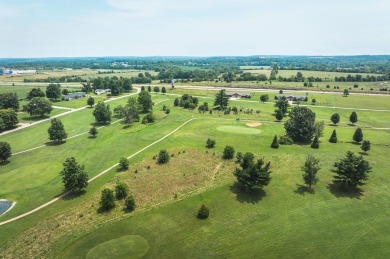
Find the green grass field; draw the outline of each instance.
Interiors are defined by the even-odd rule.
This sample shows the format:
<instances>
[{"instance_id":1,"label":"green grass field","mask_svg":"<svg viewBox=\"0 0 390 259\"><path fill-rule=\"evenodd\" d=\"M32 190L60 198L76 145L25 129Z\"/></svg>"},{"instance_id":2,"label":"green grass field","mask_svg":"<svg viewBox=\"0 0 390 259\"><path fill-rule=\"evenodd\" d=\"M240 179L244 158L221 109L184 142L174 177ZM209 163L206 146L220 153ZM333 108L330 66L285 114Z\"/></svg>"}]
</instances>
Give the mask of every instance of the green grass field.
<instances>
[{"instance_id":1,"label":"green grass field","mask_svg":"<svg viewBox=\"0 0 390 259\"><path fill-rule=\"evenodd\" d=\"M121 173L114 169L90 184L85 195L65 198L27 217L0 227L0 257L91 258L117 257L126 258L236 257L329 257L348 258L385 257L390 254L387 234L389 230L387 201L390 197L386 188L390 181L387 176L390 166L387 156L390 146L390 130L373 128L390 128L390 106L386 96L357 96L341 97L322 94L314 95L318 102L336 102L333 106L388 110L383 112L357 110L359 119L356 126L348 126L351 110L328 107L310 106L317 115L317 120L325 120L326 126L318 151L307 145L282 146L276 150L270 148L273 135L284 135L283 122L275 122L273 104L258 102L259 92L254 99L231 101L230 105L254 110L253 114L200 113L173 107L174 94L188 93L202 96L199 101L212 103L215 92L176 89L165 94L152 94L155 103L154 112L159 120L150 126L137 123L128 128L119 122L100 129L97 139L92 139L86 134L70 139L60 145L47 145L49 121L0 137L11 144L14 153L44 145L36 150L11 157L10 163L0 166L0 197L19 202L12 210L0 218L4 221L43 204L62 192L61 180L58 174L66 157L73 156L84 165L90 177L117 163L120 157L130 155L159 139L189 119L195 118L172 135L132 158L129 170ZM366 185L356 192L345 192L332 183L332 165L348 151L360 152L360 146L350 143L356 127L363 127L364 138L372 141L372 149L366 158L374 168ZM236 163L220 159L225 145L232 145L236 151L250 152L272 163L272 180L262 193L252 196L239 190L232 175ZM125 213L121 201L111 213L97 213L101 189L113 187L117 181L125 181L136 198L137 207L134 213ZM85 109L60 118L70 137L87 132L93 123L92 109ZM301 177L301 167L308 153L320 158L322 168L319 174L320 181L315 187L315 194L306 193ZM168 165L157 165L153 158L162 148L174 155ZM203 221L196 218L197 211L203 203L210 208L211 217ZM342 122L337 126L329 126L331 114L340 112ZM217 143L215 149L205 149L206 138L214 138ZM327 141L335 128L340 143L332 144ZM126 98L109 103L111 109L126 102ZM163 104L171 108L171 114L165 115L162 110ZM251 122L259 122L256 127L247 126Z\"/></svg>"}]
</instances>

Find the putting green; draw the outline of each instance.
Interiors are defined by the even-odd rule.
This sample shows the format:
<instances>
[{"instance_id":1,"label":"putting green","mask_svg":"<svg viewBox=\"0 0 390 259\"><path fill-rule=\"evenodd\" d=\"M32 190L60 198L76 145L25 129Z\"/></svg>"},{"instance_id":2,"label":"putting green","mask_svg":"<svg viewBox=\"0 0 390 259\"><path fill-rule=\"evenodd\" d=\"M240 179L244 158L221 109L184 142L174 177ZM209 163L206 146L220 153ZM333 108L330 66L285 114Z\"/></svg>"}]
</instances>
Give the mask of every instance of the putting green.
<instances>
[{"instance_id":1,"label":"putting green","mask_svg":"<svg viewBox=\"0 0 390 259\"><path fill-rule=\"evenodd\" d=\"M241 134L245 134L249 135L260 134L261 132L261 130L257 129L244 127L238 126L219 126L221 127L217 127L217 130L224 132Z\"/></svg>"},{"instance_id":2,"label":"putting green","mask_svg":"<svg viewBox=\"0 0 390 259\"><path fill-rule=\"evenodd\" d=\"M140 258L146 254L149 248L148 242L145 239L138 235L126 235L119 238L114 239L101 243L94 247L87 253L86 257L87 259L102 258Z\"/></svg>"}]
</instances>

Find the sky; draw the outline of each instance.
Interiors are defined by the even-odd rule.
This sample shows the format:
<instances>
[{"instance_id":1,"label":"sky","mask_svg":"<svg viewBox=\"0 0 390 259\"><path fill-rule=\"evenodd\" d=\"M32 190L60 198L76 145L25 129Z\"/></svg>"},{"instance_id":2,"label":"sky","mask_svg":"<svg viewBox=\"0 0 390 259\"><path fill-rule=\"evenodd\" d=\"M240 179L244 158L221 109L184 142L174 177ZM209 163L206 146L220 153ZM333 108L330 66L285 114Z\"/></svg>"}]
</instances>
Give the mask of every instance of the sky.
<instances>
[{"instance_id":1,"label":"sky","mask_svg":"<svg viewBox=\"0 0 390 259\"><path fill-rule=\"evenodd\" d=\"M37 57L80 57L103 56L239 56L262 55L364 55L390 54L390 1L384 0L263 0L119 0L0 0L0 58Z\"/></svg>"}]
</instances>

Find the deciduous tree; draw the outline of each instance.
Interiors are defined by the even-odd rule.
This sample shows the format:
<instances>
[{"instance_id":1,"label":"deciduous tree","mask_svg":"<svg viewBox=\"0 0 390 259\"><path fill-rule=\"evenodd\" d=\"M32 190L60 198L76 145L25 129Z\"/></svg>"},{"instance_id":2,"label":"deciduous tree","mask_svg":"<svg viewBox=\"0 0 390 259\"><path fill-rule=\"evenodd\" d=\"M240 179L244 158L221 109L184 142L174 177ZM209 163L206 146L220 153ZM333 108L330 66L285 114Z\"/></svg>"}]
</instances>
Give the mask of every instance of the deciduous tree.
<instances>
[{"instance_id":1,"label":"deciduous tree","mask_svg":"<svg viewBox=\"0 0 390 259\"><path fill-rule=\"evenodd\" d=\"M71 191L78 191L82 190L86 188L88 184L88 176L85 172L84 170L84 166L78 164L73 156L69 158L67 158L63 164L64 167L60 174L62 177L62 181L66 190Z\"/></svg>"},{"instance_id":2,"label":"deciduous tree","mask_svg":"<svg viewBox=\"0 0 390 259\"><path fill-rule=\"evenodd\" d=\"M224 149L222 158L226 160L233 159L234 157L235 150L234 149L232 146L227 145Z\"/></svg>"},{"instance_id":3,"label":"deciduous tree","mask_svg":"<svg viewBox=\"0 0 390 259\"><path fill-rule=\"evenodd\" d=\"M49 138L49 139L53 141L60 142L67 138L67 134L62 123L59 119L55 118L51 120L51 125L48 130Z\"/></svg>"},{"instance_id":4,"label":"deciduous tree","mask_svg":"<svg viewBox=\"0 0 390 259\"><path fill-rule=\"evenodd\" d=\"M59 84L49 84L49 85L46 90L46 96L47 98L56 100L60 98L61 96L61 89Z\"/></svg>"},{"instance_id":5,"label":"deciduous tree","mask_svg":"<svg viewBox=\"0 0 390 259\"><path fill-rule=\"evenodd\" d=\"M289 120L285 122L284 126L286 130L287 135L291 137L295 142L301 142L305 143L310 142L315 132L315 113L306 107L296 106L290 111L289 116Z\"/></svg>"},{"instance_id":6,"label":"deciduous tree","mask_svg":"<svg viewBox=\"0 0 390 259\"><path fill-rule=\"evenodd\" d=\"M18 111L19 109L19 101L18 97L16 93L1 93L0 96L0 109L13 109L14 111Z\"/></svg>"},{"instance_id":7,"label":"deciduous tree","mask_svg":"<svg viewBox=\"0 0 390 259\"><path fill-rule=\"evenodd\" d=\"M32 116L35 115L44 116L45 114L49 115L52 110L52 107L51 102L47 99L43 97L35 97L31 99L31 100L27 105L23 106L23 110L29 113L31 117Z\"/></svg>"},{"instance_id":8,"label":"deciduous tree","mask_svg":"<svg viewBox=\"0 0 390 259\"><path fill-rule=\"evenodd\" d=\"M89 97L87 100L87 105L89 105L92 109L93 104L94 106L95 101L93 97Z\"/></svg>"},{"instance_id":9,"label":"deciduous tree","mask_svg":"<svg viewBox=\"0 0 390 259\"><path fill-rule=\"evenodd\" d=\"M153 101L152 103L151 95L146 91L141 91L138 96L137 102L141 105L142 109L143 112L147 112L152 109Z\"/></svg>"},{"instance_id":10,"label":"deciduous tree","mask_svg":"<svg viewBox=\"0 0 390 259\"><path fill-rule=\"evenodd\" d=\"M97 123L104 124L110 123L111 119L112 111L111 113L109 105L104 103L105 102L98 102L95 106L95 108L93 112L93 116L95 117L95 120Z\"/></svg>"}]
</instances>

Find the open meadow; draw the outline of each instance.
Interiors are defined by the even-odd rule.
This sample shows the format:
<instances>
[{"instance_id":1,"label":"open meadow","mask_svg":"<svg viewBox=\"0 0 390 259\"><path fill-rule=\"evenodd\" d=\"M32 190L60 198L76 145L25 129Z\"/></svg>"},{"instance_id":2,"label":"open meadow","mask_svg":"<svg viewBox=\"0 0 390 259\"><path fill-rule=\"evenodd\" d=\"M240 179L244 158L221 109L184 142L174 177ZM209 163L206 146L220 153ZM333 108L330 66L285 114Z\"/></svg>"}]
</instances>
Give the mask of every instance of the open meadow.
<instances>
[{"instance_id":1,"label":"open meadow","mask_svg":"<svg viewBox=\"0 0 390 259\"><path fill-rule=\"evenodd\" d=\"M41 257L46 258L130 258L205 258L270 257L351 258L377 258L389 256L390 209L387 205L390 195L388 191L390 166L387 156L390 150L390 96L329 94L308 92L309 103L301 103L316 112L316 120L326 122L319 149L313 149L308 145L282 145L277 149L270 148L273 137L286 134L283 125L287 117L281 122L275 121L273 97L279 92L252 92L252 99L230 100L229 107L237 107L242 112L226 115L218 111L202 113L173 106L174 99L186 93L199 97L199 104L206 102L213 106L216 90L178 88L163 94L152 94L156 122L149 124L134 123L128 128L114 115L110 125L97 125L99 132L96 138L90 138L87 132L94 125L93 108L85 108L60 118L68 134L66 142L56 146L49 142L47 130L51 122L44 122L1 137L1 141L9 142L14 154L7 164L0 165L0 198L18 202L14 208L0 217L0 257L11 258ZM333 182L333 165L349 151L360 154L360 146L353 143L352 136L357 127L362 127L364 139L371 141L371 150L364 157L372 167L367 184L348 192ZM240 190L233 173L237 165L233 160L221 159L225 145L232 145L236 152L253 152L255 156L271 162L271 183L258 193L250 194ZM83 165L90 179L119 162L119 157L131 157L129 170L121 171L114 167L88 185L85 194L69 195L30 215L7 224L1 225L5 221L34 209L64 192L59 174L65 159L72 156ZM102 213L98 211L101 192L104 188L113 188L117 182L126 182L135 198L136 210L130 213L124 210L123 201L117 201L113 211ZM320 159L319 182L314 187L314 193L307 192L302 179L302 167L308 153ZM162 165L156 163L155 156L163 148L170 153L170 163ZM210 209L210 217L205 220L196 219L196 213L203 203ZM337 111L342 119L337 126L331 125L330 116ZM126 103L127 97L109 102L111 109ZM358 113L358 122L353 127L348 118L353 110ZM339 142L334 144L327 141L335 128ZM215 148L205 148L207 138L216 140ZM262 103L258 100L261 94L269 94L270 102ZM81 106L70 101L57 106L72 108ZM163 111L163 105L170 109L169 115ZM317 105L309 104L314 97Z\"/></svg>"}]
</instances>

